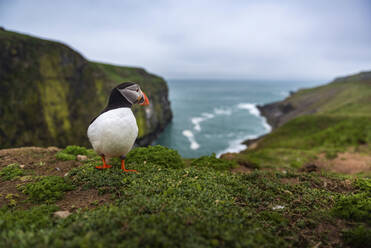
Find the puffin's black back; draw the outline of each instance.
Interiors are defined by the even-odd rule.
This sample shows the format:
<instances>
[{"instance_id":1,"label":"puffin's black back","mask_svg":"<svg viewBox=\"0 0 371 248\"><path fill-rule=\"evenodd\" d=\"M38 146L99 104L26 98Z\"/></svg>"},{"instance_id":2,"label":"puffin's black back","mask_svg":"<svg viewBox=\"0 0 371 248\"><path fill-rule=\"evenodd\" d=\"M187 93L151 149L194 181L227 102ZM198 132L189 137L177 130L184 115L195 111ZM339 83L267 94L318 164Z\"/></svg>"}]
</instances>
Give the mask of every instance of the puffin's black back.
<instances>
[{"instance_id":1,"label":"puffin's black back","mask_svg":"<svg viewBox=\"0 0 371 248\"><path fill-rule=\"evenodd\" d=\"M113 88L110 94L109 100L107 105L99 115L92 119L93 120L89 123L91 124L97 117L105 112L118 108L126 107L131 108L132 106L132 104L116 89L123 89L127 87L136 84L132 82L124 82Z\"/></svg>"}]
</instances>

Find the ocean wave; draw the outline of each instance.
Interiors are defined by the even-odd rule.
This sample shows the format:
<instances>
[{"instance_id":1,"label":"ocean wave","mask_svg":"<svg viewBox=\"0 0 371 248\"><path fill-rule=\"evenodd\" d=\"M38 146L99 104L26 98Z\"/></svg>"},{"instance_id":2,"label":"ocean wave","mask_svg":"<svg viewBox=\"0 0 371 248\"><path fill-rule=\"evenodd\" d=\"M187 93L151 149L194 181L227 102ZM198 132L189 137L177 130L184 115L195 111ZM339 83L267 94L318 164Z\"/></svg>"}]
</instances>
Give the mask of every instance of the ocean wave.
<instances>
[{"instance_id":1,"label":"ocean wave","mask_svg":"<svg viewBox=\"0 0 371 248\"><path fill-rule=\"evenodd\" d=\"M194 130L198 131L199 133L201 130L201 123L205 121L213 118L217 115L231 115L233 111L231 110L233 109L220 107L219 108L215 107L217 108L214 108L213 113L209 113L205 112L201 114L201 116L192 117L191 120L191 121L194 126Z\"/></svg>"},{"instance_id":2,"label":"ocean wave","mask_svg":"<svg viewBox=\"0 0 371 248\"><path fill-rule=\"evenodd\" d=\"M232 114L232 110L227 108L214 108L214 113L218 115L230 115Z\"/></svg>"},{"instance_id":3,"label":"ocean wave","mask_svg":"<svg viewBox=\"0 0 371 248\"><path fill-rule=\"evenodd\" d=\"M251 103L241 103L236 106L240 109L244 109L248 110L250 114L260 117L260 112L256 105L257 104Z\"/></svg>"},{"instance_id":4,"label":"ocean wave","mask_svg":"<svg viewBox=\"0 0 371 248\"><path fill-rule=\"evenodd\" d=\"M291 94L287 91L282 90L282 91L279 92L279 95L285 97L289 96Z\"/></svg>"},{"instance_id":5,"label":"ocean wave","mask_svg":"<svg viewBox=\"0 0 371 248\"><path fill-rule=\"evenodd\" d=\"M254 139L258 137L260 135L249 135L242 138L235 139L228 142L228 147L225 149L217 153L217 157L219 158L222 154L227 153L237 153L246 149L247 149L247 145L241 143L244 141L250 139Z\"/></svg>"},{"instance_id":6,"label":"ocean wave","mask_svg":"<svg viewBox=\"0 0 371 248\"><path fill-rule=\"evenodd\" d=\"M267 119L263 116L261 116L262 120L262 124L264 128L265 128L267 133L271 132L272 131L272 127L268 124Z\"/></svg>"},{"instance_id":7,"label":"ocean wave","mask_svg":"<svg viewBox=\"0 0 371 248\"><path fill-rule=\"evenodd\" d=\"M207 120L215 117L215 115L210 113L202 113L200 117L193 117L192 116L191 121L194 126L194 129L199 132L201 131L201 127L200 123Z\"/></svg>"},{"instance_id":8,"label":"ocean wave","mask_svg":"<svg viewBox=\"0 0 371 248\"><path fill-rule=\"evenodd\" d=\"M268 133L272 130L272 127L268 124L267 119L263 116L261 114L259 110L254 103L241 103L236 106L240 109L245 109L249 111L249 113L260 118L262 123L262 125L265 130L256 134L252 135L248 135L242 138L238 138L230 141L228 143L228 147L225 149L217 153L217 157L220 157L222 154L231 152L232 153L237 153L246 149L247 147L246 145L242 144L242 142L249 139L253 139L257 138L262 135Z\"/></svg>"},{"instance_id":9,"label":"ocean wave","mask_svg":"<svg viewBox=\"0 0 371 248\"><path fill-rule=\"evenodd\" d=\"M196 150L199 149L200 146L196 141L194 137L194 133L193 135L192 131L188 130L183 130L182 134L188 139L190 143L190 147L192 150Z\"/></svg>"}]
</instances>

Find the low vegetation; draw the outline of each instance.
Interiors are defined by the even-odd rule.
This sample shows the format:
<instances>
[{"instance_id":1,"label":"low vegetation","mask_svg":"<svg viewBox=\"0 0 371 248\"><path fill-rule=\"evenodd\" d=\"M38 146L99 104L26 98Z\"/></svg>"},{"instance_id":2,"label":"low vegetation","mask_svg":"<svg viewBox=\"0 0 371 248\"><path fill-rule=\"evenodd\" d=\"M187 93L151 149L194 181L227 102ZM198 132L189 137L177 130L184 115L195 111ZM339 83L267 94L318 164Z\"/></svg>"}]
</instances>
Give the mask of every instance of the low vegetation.
<instances>
[{"instance_id":1,"label":"low vegetation","mask_svg":"<svg viewBox=\"0 0 371 248\"><path fill-rule=\"evenodd\" d=\"M24 172L20 167L20 165L16 164L11 164L7 166L0 171L0 176L1 180L5 181L7 180L11 180L18 177L22 176L24 173Z\"/></svg>"},{"instance_id":2,"label":"low vegetation","mask_svg":"<svg viewBox=\"0 0 371 248\"><path fill-rule=\"evenodd\" d=\"M371 152L371 120L371 116L341 116L319 115L309 115L296 118L290 121L266 136L258 142L258 146L254 149L249 149L237 155L236 160L249 166L262 168L267 167L274 168L278 167L285 168L299 168L318 159L319 156L323 155L328 159L336 158L338 153L342 152L351 151L368 154Z\"/></svg>"},{"instance_id":3,"label":"low vegetation","mask_svg":"<svg viewBox=\"0 0 371 248\"><path fill-rule=\"evenodd\" d=\"M216 158L216 156L214 152L212 155L208 156L203 156L199 158L192 161L191 164L192 166L201 167L207 167L219 170L223 170L230 169L237 167L237 163L234 161L220 159Z\"/></svg>"},{"instance_id":4,"label":"low vegetation","mask_svg":"<svg viewBox=\"0 0 371 248\"><path fill-rule=\"evenodd\" d=\"M156 145L158 146L150 146L147 148L137 148L128 154L126 162L134 164L146 164L148 161L148 166L151 166L151 164L155 164L162 167L167 168L184 168L184 163L181 157L177 151L162 146Z\"/></svg>"},{"instance_id":5,"label":"low vegetation","mask_svg":"<svg viewBox=\"0 0 371 248\"><path fill-rule=\"evenodd\" d=\"M25 167L23 175L32 175L32 182L4 181L8 183L17 183L19 198L25 199L14 206L9 203L0 207L0 247L28 247L32 246L59 247L114 247L118 246L131 247L287 247L311 247L315 246L332 247L354 245L361 247L369 242L370 218L369 213L370 183L369 179L355 179L331 174L298 172L293 170L255 170L249 173L237 174L231 173L230 169L236 166L235 162L216 158L213 154L185 163L176 151L159 146L145 148L136 148L127 155L127 167L135 169L140 173L122 173L119 159L113 159L109 162L114 167L106 170L96 170L94 166L101 162L99 157L90 150L79 147L69 147L55 154L67 154L75 156L81 153L87 154L88 159L82 162L59 160L48 162L42 167L53 166L53 162L62 165L72 163L79 163L65 175L37 175ZM74 194L97 191L99 197L110 196L110 203L102 204L97 200L94 205L76 209L72 207L79 198L73 199ZM72 214L65 218L60 218L53 216L56 210L69 210ZM9 167L4 167L0 172L9 171ZM67 207L62 203L69 200Z\"/></svg>"},{"instance_id":6,"label":"low vegetation","mask_svg":"<svg viewBox=\"0 0 371 248\"><path fill-rule=\"evenodd\" d=\"M18 187L21 192L29 196L29 199L34 202L38 203L42 202L47 203L52 203L62 198L65 191L72 190L74 187L63 178L58 176L47 176L38 178L35 182L27 183Z\"/></svg>"}]
</instances>

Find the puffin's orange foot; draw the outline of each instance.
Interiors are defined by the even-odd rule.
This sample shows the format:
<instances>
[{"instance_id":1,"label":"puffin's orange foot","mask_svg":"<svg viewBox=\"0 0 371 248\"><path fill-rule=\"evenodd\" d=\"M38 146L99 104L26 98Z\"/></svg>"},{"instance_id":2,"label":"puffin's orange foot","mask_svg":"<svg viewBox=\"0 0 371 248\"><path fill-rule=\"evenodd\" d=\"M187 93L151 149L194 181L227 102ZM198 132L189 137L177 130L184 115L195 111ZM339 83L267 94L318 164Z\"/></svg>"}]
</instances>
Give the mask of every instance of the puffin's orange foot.
<instances>
[{"instance_id":1,"label":"puffin's orange foot","mask_svg":"<svg viewBox=\"0 0 371 248\"><path fill-rule=\"evenodd\" d=\"M104 165L100 166L96 166L97 169L107 169L113 167L110 165Z\"/></svg>"},{"instance_id":2,"label":"puffin's orange foot","mask_svg":"<svg viewBox=\"0 0 371 248\"><path fill-rule=\"evenodd\" d=\"M123 172L133 172L140 173L136 170L132 170L122 169Z\"/></svg>"},{"instance_id":3,"label":"puffin's orange foot","mask_svg":"<svg viewBox=\"0 0 371 248\"><path fill-rule=\"evenodd\" d=\"M103 155L101 155L103 163L103 165L101 166L96 166L97 169L105 169L113 167L111 165L107 165L105 160L105 156Z\"/></svg>"},{"instance_id":4,"label":"puffin's orange foot","mask_svg":"<svg viewBox=\"0 0 371 248\"><path fill-rule=\"evenodd\" d=\"M121 168L123 172L133 172L140 173L136 170L129 170L125 168L125 162L124 158L126 157L122 157L121 164Z\"/></svg>"}]
</instances>

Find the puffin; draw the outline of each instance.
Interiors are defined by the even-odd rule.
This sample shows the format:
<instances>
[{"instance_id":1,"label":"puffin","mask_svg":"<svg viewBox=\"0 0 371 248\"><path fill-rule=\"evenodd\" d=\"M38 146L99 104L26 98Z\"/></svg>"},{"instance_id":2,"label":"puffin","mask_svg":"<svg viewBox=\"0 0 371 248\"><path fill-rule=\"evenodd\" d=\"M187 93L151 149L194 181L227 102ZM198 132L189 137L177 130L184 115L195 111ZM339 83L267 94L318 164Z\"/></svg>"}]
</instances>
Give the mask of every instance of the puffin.
<instances>
[{"instance_id":1,"label":"puffin","mask_svg":"<svg viewBox=\"0 0 371 248\"><path fill-rule=\"evenodd\" d=\"M144 106L149 105L149 100L145 93L141 90L139 84L132 82L124 82L113 88L110 94L108 103L101 113L91 121L87 131L87 135L94 150L101 156L103 163L101 166L96 166L97 169L105 169L113 167L106 163L106 159L114 157L120 157L121 161L121 168L123 172L138 172L135 170L129 170L125 168L125 162L126 154L132 149L138 134L138 128L136 120L131 108L135 103Z\"/></svg>"}]
</instances>

